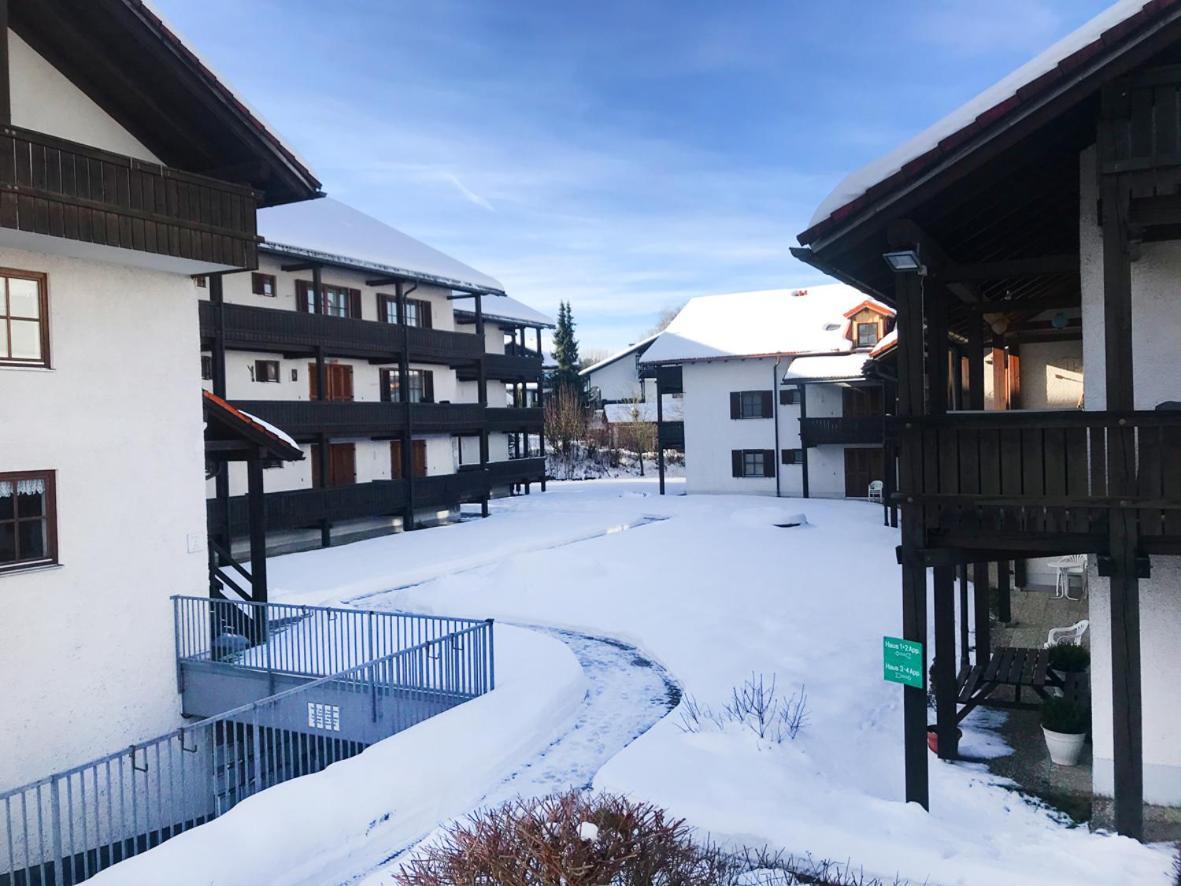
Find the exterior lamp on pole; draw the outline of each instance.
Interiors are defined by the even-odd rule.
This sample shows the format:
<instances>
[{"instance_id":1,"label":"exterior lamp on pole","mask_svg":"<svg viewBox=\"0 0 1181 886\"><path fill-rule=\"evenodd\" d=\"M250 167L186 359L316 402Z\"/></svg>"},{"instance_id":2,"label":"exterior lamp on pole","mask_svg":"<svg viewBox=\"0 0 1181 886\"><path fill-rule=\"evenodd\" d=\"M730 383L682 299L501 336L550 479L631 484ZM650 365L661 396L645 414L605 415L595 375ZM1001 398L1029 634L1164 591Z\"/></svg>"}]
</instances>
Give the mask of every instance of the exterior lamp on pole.
<instances>
[{"instance_id":1,"label":"exterior lamp on pole","mask_svg":"<svg viewBox=\"0 0 1181 886\"><path fill-rule=\"evenodd\" d=\"M902 273L909 272L916 273L920 276L926 276L927 269L922 262L917 249L904 250L887 252L883 254L883 258L893 271Z\"/></svg>"}]
</instances>

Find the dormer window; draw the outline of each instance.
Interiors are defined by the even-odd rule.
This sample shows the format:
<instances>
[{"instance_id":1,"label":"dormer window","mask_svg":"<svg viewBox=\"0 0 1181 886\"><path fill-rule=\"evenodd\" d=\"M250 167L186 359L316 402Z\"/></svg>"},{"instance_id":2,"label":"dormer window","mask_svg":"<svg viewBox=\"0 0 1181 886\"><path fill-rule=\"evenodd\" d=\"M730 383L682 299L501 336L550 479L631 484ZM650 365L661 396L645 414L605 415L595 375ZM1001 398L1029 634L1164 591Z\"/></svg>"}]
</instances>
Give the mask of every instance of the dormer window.
<instances>
[{"instance_id":1,"label":"dormer window","mask_svg":"<svg viewBox=\"0 0 1181 886\"><path fill-rule=\"evenodd\" d=\"M862 322L857 324L857 347L872 347L877 344L880 338L880 324L877 322Z\"/></svg>"}]
</instances>

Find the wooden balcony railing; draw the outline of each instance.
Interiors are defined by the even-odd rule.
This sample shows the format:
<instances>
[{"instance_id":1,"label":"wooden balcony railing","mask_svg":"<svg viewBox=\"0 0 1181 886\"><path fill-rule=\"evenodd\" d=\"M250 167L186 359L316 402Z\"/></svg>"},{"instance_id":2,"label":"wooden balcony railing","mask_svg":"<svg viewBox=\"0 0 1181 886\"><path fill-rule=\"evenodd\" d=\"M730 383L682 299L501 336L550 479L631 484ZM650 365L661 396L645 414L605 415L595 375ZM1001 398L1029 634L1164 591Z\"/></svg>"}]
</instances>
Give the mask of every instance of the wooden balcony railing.
<instances>
[{"instance_id":1,"label":"wooden balcony railing","mask_svg":"<svg viewBox=\"0 0 1181 886\"><path fill-rule=\"evenodd\" d=\"M868 417L809 417L800 419L800 429L802 445L806 447L827 444L862 444L883 443L884 419L881 415Z\"/></svg>"},{"instance_id":2,"label":"wooden balcony railing","mask_svg":"<svg viewBox=\"0 0 1181 886\"><path fill-rule=\"evenodd\" d=\"M545 459L540 457L491 462L484 466L477 464L464 465L459 468L460 473L478 473L485 467L491 485L504 485L512 483L538 482L544 478L545 470Z\"/></svg>"},{"instance_id":3,"label":"wooden balcony railing","mask_svg":"<svg viewBox=\"0 0 1181 886\"><path fill-rule=\"evenodd\" d=\"M475 335L444 330L399 326L375 321L341 318L274 308L265 308L227 303L223 306L225 345L231 349L259 350L295 354L314 354L317 347L323 347L327 356L396 361L406 347L410 361L451 365L469 365L482 354L482 342ZM203 300L199 307L202 340L208 342L215 333L215 305Z\"/></svg>"},{"instance_id":4,"label":"wooden balcony railing","mask_svg":"<svg viewBox=\"0 0 1181 886\"><path fill-rule=\"evenodd\" d=\"M540 360L529 356L520 356L509 354L486 354L485 359L486 378L491 379L511 381L515 380L536 381L542 376L542 364ZM475 380L478 376L477 368L473 366L466 366L458 370L458 379L468 381Z\"/></svg>"},{"instance_id":5,"label":"wooden balcony railing","mask_svg":"<svg viewBox=\"0 0 1181 886\"><path fill-rule=\"evenodd\" d=\"M506 432L523 431L537 431L542 427L544 420L543 408L538 407L498 407L487 409L487 418L489 430Z\"/></svg>"},{"instance_id":6,"label":"wooden balcony railing","mask_svg":"<svg viewBox=\"0 0 1181 886\"><path fill-rule=\"evenodd\" d=\"M1113 508L1133 511L1142 538L1181 537L1181 412L1012 412L951 413L946 416L904 420L900 426L900 480L898 501L920 505L927 533L953 535L966 542L993 543L999 534L1019 546L1036 534L1053 535L1066 552L1102 550Z\"/></svg>"},{"instance_id":7,"label":"wooden balcony railing","mask_svg":"<svg viewBox=\"0 0 1181 886\"><path fill-rule=\"evenodd\" d=\"M683 450L685 446L684 421L663 422L660 433L660 442L663 449L668 449Z\"/></svg>"},{"instance_id":8,"label":"wooden balcony railing","mask_svg":"<svg viewBox=\"0 0 1181 886\"><path fill-rule=\"evenodd\" d=\"M213 266L249 268L257 265L256 195L253 189L147 162L19 127L0 126L0 227L83 242L185 259Z\"/></svg>"},{"instance_id":9,"label":"wooden balcony railing","mask_svg":"<svg viewBox=\"0 0 1181 886\"><path fill-rule=\"evenodd\" d=\"M323 401L275 401L234 401L235 406L278 427L298 439L308 440L323 432L333 437L394 435L404 431L406 426L405 404L388 402L327 400ZM417 403L410 406L412 430L425 433L471 433L483 429L485 409L478 404L435 404Z\"/></svg>"}]
</instances>

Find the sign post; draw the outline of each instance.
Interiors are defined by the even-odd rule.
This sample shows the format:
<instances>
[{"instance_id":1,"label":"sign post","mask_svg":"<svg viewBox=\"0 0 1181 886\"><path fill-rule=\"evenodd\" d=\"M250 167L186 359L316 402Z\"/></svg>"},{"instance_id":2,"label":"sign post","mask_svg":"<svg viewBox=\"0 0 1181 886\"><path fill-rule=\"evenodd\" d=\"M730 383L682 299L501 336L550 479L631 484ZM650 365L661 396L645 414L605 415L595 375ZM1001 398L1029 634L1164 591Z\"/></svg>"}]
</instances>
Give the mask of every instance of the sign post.
<instances>
[{"instance_id":1,"label":"sign post","mask_svg":"<svg viewBox=\"0 0 1181 886\"><path fill-rule=\"evenodd\" d=\"M887 636L883 638L883 674L885 680L918 689L925 689L925 676L923 672L923 646L919 642Z\"/></svg>"}]
</instances>

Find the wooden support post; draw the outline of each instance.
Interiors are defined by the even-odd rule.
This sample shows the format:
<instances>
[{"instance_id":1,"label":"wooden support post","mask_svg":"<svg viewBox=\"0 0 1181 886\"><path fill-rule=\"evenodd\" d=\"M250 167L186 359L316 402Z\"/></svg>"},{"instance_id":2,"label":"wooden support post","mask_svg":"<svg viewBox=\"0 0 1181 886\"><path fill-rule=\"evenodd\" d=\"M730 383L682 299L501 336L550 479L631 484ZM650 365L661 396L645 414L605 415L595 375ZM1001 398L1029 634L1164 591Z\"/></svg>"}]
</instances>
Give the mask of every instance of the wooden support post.
<instances>
[{"instance_id":1,"label":"wooden support post","mask_svg":"<svg viewBox=\"0 0 1181 886\"><path fill-rule=\"evenodd\" d=\"M1003 337L998 336L994 339L994 343L991 351L992 361L993 388L994 408L998 410L1009 410L1009 399L1007 361L1007 355L1005 350Z\"/></svg>"},{"instance_id":2,"label":"wooden support post","mask_svg":"<svg viewBox=\"0 0 1181 886\"><path fill-rule=\"evenodd\" d=\"M809 448L802 440L800 452L802 474L802 498L810 498L810 485L808 452ZM802 428L803 421L807 418L807 407L806 398L807 386L801 383L797 385L798 394L799 416Z\"/></svg>"},{"instance_id":3,"label":"wooden support post","mask_svg":"<svg viewBox=\"0 0 1181 886\"><path fill-rule=\"evenodd\" d=\"M943 759L953 759L958 756L957 696L955 608L955 566L940 566L933 569L934 587L934 622L935 646L932 673L936 698L936 725L938 740L938 756Z\"/></svg>"},{"instance_id":4,"label":"wooden support post","mask_svg":"<svg viewBox=\"0 0 1181 886\"><path fill-rule=\"evenodd\" d=\"M489 459L489 434L487 422L487 409L488 403L485 352L486 348L485 337L485 326L482 308L482 296L478 291L474 296L474 303L476 334L480 341L480 354L478 368L478 392L479 404L483 408L480 435L480 465L486 476ZM483 517L489 516L489 496L486 492L481 501L481 513Z\"/></svg>"},{"instance_id":5,"label":"wooden support post","mask_svg":"<svg viewBox=\"0 0 1181 886\"><path fill-rule=\"evenodd\" d=\"M659 366L656 370L656 399L657 421L657 440L659 487L659 495L665 495L666 489L666 470L663 440L664 433L663 410L663 388L661 384L661 372ZM640 454L642 472L643 453Z\"/></svg>"},{"instance_id":6,"label":"wooden support post","mask_svg":"<svg viewBox=\"0 0 1181 886\"><path fill-rule=\"evenodd\" d=\"M959 592L959 609L960 613L959 628L960 668L967 668L971 666L970 651L968 573L967 564L962 564L957 567Z\"/></svg>"},{"instance_id":7,"label":"wooden support post","mask_svg":"<svg viewBox=\"0 0 1181 886\"><path fill-rule=\"evenodd\" d=\"M331 486L330 477L331 470L330 447L330 437L322 431L317 437L317 458L321 488L327 489ZM321 546L325 548L331 546L331 521L325 517L320 520Z\"/></svg>"},{"instance_id":8,"label":"wooden support post","mask_svg":"<svg viewBox=\"0 0 1181 886\"><path fill-rule=\"evenodd\" d=\"M904 495L918 491L922 475L921 431L907 426L905 420L925 413L923 294L923 278L911 273L897 273L894 278L898 320L898 358L899 392L897 411L902 428L900 432L901 453L900 492ZM923 506L907 501L902 508L902 617L904 638L923 644L922 673L927 674L926 574L920 559L925 538ZM925 688L904 687L904 733L905 799L929 809L929 786L927 738L927 697ZM806 416L806 404L801 389L801 417ZM904 248L910 244L891 241L893 248Z\"/></svg>"},{"instance_id":9,"label":"wooden support post","mask_svg":"<svg viewBox=\"0 0 1181 886\"><path fill-rule=\"evenodd\" d=\"M967 410L984 410L984 350L982 321L973 318L969 319L967 353L968 371Z\"/></svg>"},{"instance_id":10,"label":"wooden support post","mask_svg":"<svg viewBox=\"0 0 1181 886\"><path fill-rule=\"evenodd\" d=\"M262 461L258 453L254 453L247 460L250 555L251 593L253 603L267 603L266 525L265 502Z\"/></svg>"},{"instance_id":11,"label":"wooden support post","mask_svg":"<svg viewBox=\"0 0 1181 886\"><path fill-rule=\"evenodd\" d=\"M544 461L546 455L545 436L544 385L545 379L543 367L539 374L537 384L537 406L542 410L542 424L539 433L539 454L543 459L543 468L540 486L542 492L546 492L546 472ZM535 328L538 359L544 368L544 362L542 350L542 335L540 326Z\"/></svg>"},{"instance_id":12,"label":"wooden support post","mask_svg":"<svg viewBox=\"0 0 1181 886\"><path fill-rule=\"evenodd\" d=\"M953 346L951 352L951 370L952 374L951 381L952 409L958 411L965 409L965 393L964 386L965 382L963 370L963 355L961 349L957 346Z\"/></svg>"},{"instance_id":13,"label":"wooden support post","mask_svg":"<svg viewBox=\"0 0 1181 886\"><path fill-rule=\"evenodd\" d=\"M997 598L998 621L1004 624L1008 624L1012 622L1011 601L1011 577L1009 561L997 561L997 567L998 573Z\"/></svg>"},{"instance_id":14,"label":"wooden support post","mask_svg":"<svg viewBox=\"0 0 1181 886\"><path fill-rule=\"evenodd\" d=\"M409 368L409 332L407 321L405 283L395 282L395 296L396 318L402 332L402 349L399 361L399 397L404 413L404 431L401 437L401 469L405 492L405 505L403 513L403 531L413 531L416 527L415 504L415 483L413 453L412 405L410 401Z\"/></svg>"},{"instance_id":15,"label":"wooden support post","mask_svg":"<svg viewBox=\"0 0 1181 886\"><path fill-rule=\"evenodd\" d=\"M988 600L989 590L989 568L987 562L972 563L972 574L976 653L976 664L986 665L991 659L991 626Z\"/></svg>"},{"instance_id":16,"label":"wooden support post","mask_svg":"<svg viewBox=\"0 0 1181 886\"><path fill-rule=\"evenodd\" d=\"M214 274L208 280L210 299L213 310L213 338L211 355L213 392L216 396L227 399L224 300L224 291L222 275ZM231 514L229 488L229 462L223 462L218 466L215 478L215 506L220 516L223 529L220 542L226 552L232 552L233 528L230 524ZM212 558L216 566L221 560L215 553Z\"/></svg>"},{"instance_id":17,"label":"wooden support post","mask_svg":"<svg viewBox=\"0 0 1181 886\"><path fill-rule=\"evenodd\" d=\"M1139 593L1136 563L1139 538L1136 511L1119 507L1108 512L1112 573L1110 579L1112 698L1115 828L1120 834L1140 839L1143 834L1143 757ZM1129 189L1119 174L1103 174L1101 180L1104 275L1104 306L1106 409L1115 413L1135 409L1133 359L1131 264L1128 223ZM1111 496L1133 496L1136 491L1134 429L1121 426L1110 428L1108 435L1108 482Z\"/></svg>"}]
</instances>

